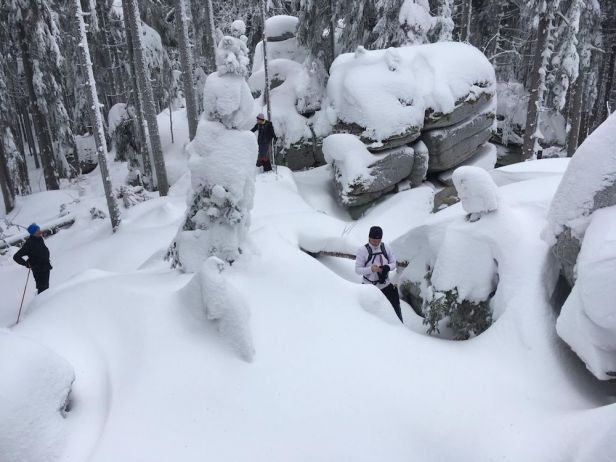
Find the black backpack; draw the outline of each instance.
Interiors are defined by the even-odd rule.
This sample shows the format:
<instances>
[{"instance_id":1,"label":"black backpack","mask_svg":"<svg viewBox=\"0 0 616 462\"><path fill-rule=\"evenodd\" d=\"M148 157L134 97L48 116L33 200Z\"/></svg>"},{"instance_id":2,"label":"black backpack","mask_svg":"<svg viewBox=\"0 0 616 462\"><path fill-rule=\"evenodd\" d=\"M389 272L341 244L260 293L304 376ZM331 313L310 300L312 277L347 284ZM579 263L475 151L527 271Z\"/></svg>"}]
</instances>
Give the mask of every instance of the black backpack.
<instances>
[{"instance_id":1,"label":"black backpack","mask_svg":"<svg viewBox=\"0 0 616 462\"><path fill-rule=\"evenodd\" d=\"M378 255L382 254L389 263L389 259L383 241L380 245L380 252L373 253L373 252L370 245L369 244L365 244L365 246L368 252L368 257L364 264L364 266L366 266L370 260L374 258Z\"/></svg>"}]
</instances>

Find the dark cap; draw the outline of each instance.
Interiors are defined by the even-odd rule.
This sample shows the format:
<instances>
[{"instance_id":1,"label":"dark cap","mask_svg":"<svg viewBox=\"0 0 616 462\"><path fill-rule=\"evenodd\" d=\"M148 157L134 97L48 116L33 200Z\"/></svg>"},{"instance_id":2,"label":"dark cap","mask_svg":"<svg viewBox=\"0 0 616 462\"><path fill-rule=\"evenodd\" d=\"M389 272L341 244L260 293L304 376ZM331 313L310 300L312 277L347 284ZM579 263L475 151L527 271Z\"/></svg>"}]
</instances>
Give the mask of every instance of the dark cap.
<instances>
[{"instance_id":1,"label":"dark cap","mask_svg":"<svg viewBox=\"0 0 616 462\"><path fill-rule=\"evenodd\" d=\"M382 239L383 233L382 228L378 226L372 226L370 229L369 234L369 238L374 239Z\"/></svg>"}]
</instances>

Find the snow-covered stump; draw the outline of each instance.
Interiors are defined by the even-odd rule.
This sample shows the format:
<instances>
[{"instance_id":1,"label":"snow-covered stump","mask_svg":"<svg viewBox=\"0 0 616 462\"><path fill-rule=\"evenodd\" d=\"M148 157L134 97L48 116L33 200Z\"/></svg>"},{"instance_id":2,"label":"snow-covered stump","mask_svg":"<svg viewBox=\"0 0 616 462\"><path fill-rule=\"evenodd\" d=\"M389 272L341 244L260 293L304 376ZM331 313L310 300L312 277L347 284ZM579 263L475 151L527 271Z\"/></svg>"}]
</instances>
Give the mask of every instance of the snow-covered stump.
<instances>
[{"instance_id":1,"label":"snow-covered stump","mask_svg":"<svg viewBox=\"0 0 616 462\"><path fill-rule=\"evenodd\" d=\"M5 462L53 462L59 460L69 429L65 418L69 405L68 397L75 377L72 366L60 356L45 348L5 329L0 329L0 461Z\"/></svg>"},{"instance_id":2,"label":"snow-covered stump","mask_svg":"<svg viewBox=\"0 0 616 462\"><path fill-rule=\"evenodd\" d=\"M246 45L242 40L231 37L223 37L217 51L217 71L207 78L204 93L205 119L200 121L195 139L186 147L190 155L189 166L191 177L192 195L186 217L168 253L173 265L189 272L197 272L208 257L215 256L230 263L238 259L242 252L242 245L249 226L255 186L255 162L258 150L255 135L248 130L253 124L253 100L248 86L244 78L247 73L248 58Z\"/></svg>"},{"instance_id":3,"label":"snow-covered stump","mask_svg":"<svg viewBox=\"0 0 616 462\"><path fill-rule=\"evenodd\" d=\"M492 178L488 172L480 167L470 166L463 166L455 170L452 176L452 180L457 192L463 208L467 212L469 221L473 222L479 220L482 216L497 210L499 201L498 194L498 189Z\"/></svg>"}]
</instances>

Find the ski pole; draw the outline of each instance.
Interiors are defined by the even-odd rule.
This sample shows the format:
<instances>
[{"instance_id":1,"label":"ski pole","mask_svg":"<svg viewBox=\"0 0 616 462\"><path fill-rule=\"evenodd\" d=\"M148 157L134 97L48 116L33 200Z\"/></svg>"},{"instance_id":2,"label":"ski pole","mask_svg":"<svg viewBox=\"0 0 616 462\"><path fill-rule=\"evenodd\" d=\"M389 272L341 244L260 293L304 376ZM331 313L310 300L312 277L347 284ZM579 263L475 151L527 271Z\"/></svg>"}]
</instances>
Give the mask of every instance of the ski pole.
<instances>
[{"instance_id":1,"label":"ski pole","mask_svg":"<svg viewBox=\"0 0 616 462\"><path fill-rule=\"evenodd\" d=\"M19 322L23 304L25 296L27 286L29 279L29 277L31 270L29 267L25 286L24 289L20 306L17 320L16 325Z\"/></svg>"}]
</instances>

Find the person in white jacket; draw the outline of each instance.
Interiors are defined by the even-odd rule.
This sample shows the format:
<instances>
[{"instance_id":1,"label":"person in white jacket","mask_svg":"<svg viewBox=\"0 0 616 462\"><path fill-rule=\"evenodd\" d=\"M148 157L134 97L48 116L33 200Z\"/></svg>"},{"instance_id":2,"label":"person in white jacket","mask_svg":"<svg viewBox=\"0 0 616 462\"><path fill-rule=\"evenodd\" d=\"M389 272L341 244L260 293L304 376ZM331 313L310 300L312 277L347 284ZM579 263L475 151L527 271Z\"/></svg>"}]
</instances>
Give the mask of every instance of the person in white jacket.
<instances>
[{"instance_id":1,"label":"person in white jacket","mask_svg":"<svg viewBox=\"0 0 616 462\"><path fill-rule=\"evenodd\" d=\"M381 227L375 226L370 228L368 243L358 249L356 255L355 266L355 270L357 274L362 276L362 283L376 285L387 298L393 307L397 315L401 322L403 322L398 291L396 286L392 284L388 274L396 269L396 260L391 247L382 241L383 232Z\"/></svg>"}]
</instances>

